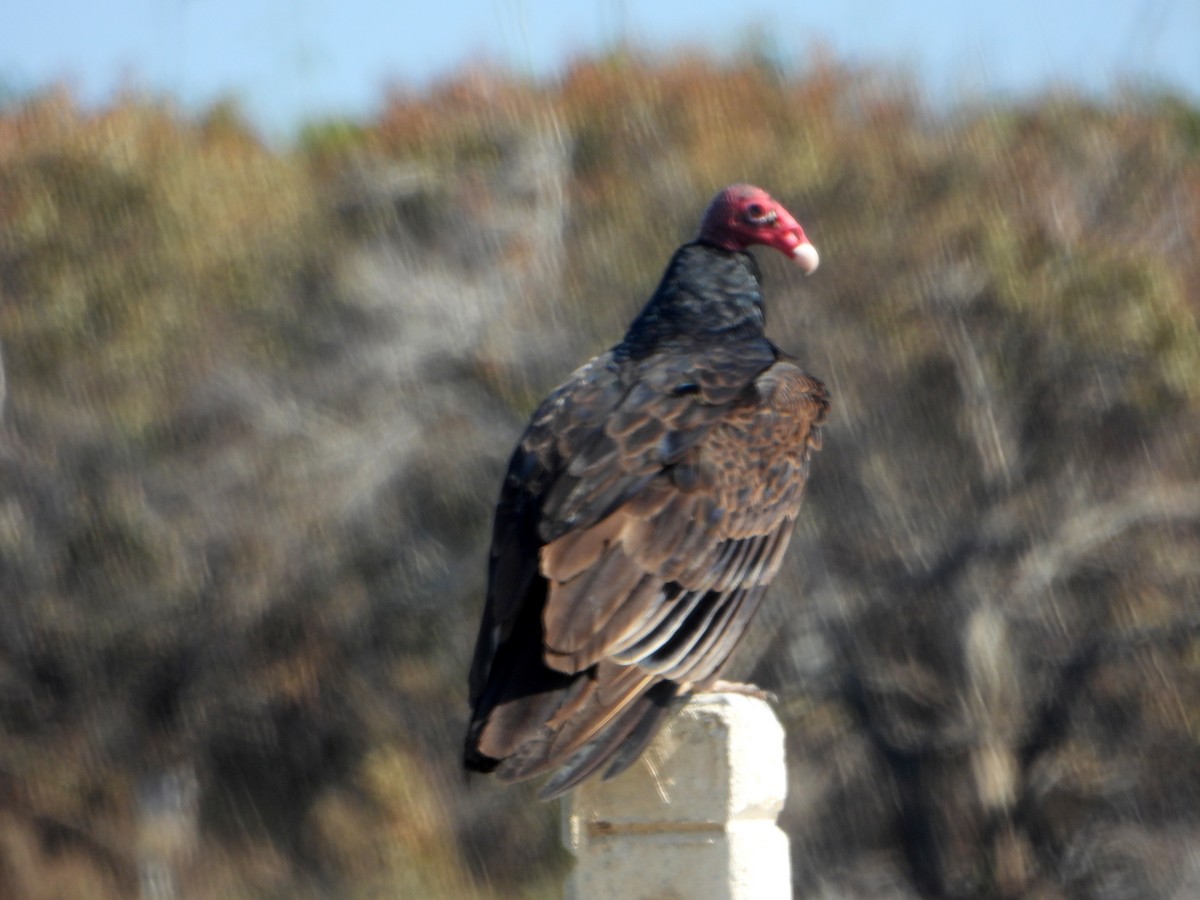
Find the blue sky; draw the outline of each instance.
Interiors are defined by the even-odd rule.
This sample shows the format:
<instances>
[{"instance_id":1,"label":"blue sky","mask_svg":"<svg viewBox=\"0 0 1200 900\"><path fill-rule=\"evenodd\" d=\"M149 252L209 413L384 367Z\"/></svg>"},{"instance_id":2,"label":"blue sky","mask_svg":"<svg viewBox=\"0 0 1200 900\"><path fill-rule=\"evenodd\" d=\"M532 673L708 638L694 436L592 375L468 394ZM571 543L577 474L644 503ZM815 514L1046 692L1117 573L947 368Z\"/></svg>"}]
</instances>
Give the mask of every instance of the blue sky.
<instances>
[{"instance_id":1,"label":"blue sky","mask_svg":"<svg viewBox=\"0 0 1200 900\"><path fill-rule=\"evenodd\" d=\"M802 67L819 45L840 59L900 66L918 77L931 100L973 99L996 92L1021 95L1067 84L1101 93L1124 81L1172 88L1200 104L1200 0L1016 0L987 4L958 0L773 0L446 0L442 3L381 0L8 0L0 17L0 87L8 97L63 80L87 103L101 103L124 85L175 98L190 110L230 96L270 135L287 135L304 119L331 115L366 116L376 109L389 83L419 87L471 61L487 61L536 75L553 75L574 53L603 51L624 37L652 49L704 46L725 53L755 36L779 58Z\"/></svg>"}]
</instances>

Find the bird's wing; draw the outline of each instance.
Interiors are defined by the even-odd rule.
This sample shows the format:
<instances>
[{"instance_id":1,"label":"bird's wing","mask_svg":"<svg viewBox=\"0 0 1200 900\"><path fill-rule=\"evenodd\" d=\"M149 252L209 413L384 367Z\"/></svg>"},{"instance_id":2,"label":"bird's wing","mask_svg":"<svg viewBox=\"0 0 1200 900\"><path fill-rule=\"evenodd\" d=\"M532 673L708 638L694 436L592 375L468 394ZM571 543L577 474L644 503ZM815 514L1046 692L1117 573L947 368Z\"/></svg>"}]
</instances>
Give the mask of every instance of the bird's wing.
<instances>
[{"instance_id":1,"label":"bird's wing","mask_svg":"<svg viewBox=\"0 0 1200 900\"><path fill-rule=\"evenodd\" d=\"M476 708L488 681L498 648L509 639L515 624L531 611L526 608L539 602L539 551L543 541L538 534L545 494L563 474L574 444L585 445L587 434L601 434L606 420L626 392L611 353L595 358L575 372L539 406L511 456L495 512L489 563L487 596L469 676L469 700Z\"/></svg>"},{"instance_id":2,"label":"bird's wing","mask_svg":"<svg viewBox=\"0 0 1200 900\"><path fill-rule=\"evenodd\" d=\"M734 403L720 407L659 392L632 405L633 391L610 418L607 433L617 448L595 472L583 467L567 499L584 498L581 509L605 511L549 541L540 551L540 572L549 585L543 617L546 663L556 671L577 672L603 661L636 668L640 673L686 683L703 682L725 660L778 569L798 512L812 451L819 446L819 425L828 406L824 387L793 365L782 361L765 370ZM665 442L676 450L668 456L655 452Z\"/></svg>"},{"instance_id":3,"label":"bird's wing","mask_svg":"<svg viewBox=\"0 0 1200 900\"><path fill-rule=\"evenodd\" d=\"M710 430L756 375L774 362L776 350L765 340L702 355L659 356L641 366L618 365L611 351L582 366L538 407L512 456L497 505L490 556L488 593L469 678L470 703L474 706L480 698L499 645L508 638L525 605L535 600L541 546L566 535L587 533L615 509L637 497L656 476L673 467Z\"/></svg>"},{"instance_id":4,"label":"bird's wing","mask_svg":"<svg viewBox=\"0 0 1200 900\"><path fill-rule=\"evenodd\" d=\"M774 350L764 343L768 357L742 346L692 359L658 359L632 376L603 356L580 371L540 407L514 455L496 516L488 597L471 673L472 705L476 707L475 750L498 763L496 775L512 781L559 769L541 793L553 797L609 764L609 775L635 759L678 691L713 678L744 632L780 564L793 528L812 451L819 446L819 425L828 406L822 385L788 362L775 362Z\"/></svg>"}]
</instances>

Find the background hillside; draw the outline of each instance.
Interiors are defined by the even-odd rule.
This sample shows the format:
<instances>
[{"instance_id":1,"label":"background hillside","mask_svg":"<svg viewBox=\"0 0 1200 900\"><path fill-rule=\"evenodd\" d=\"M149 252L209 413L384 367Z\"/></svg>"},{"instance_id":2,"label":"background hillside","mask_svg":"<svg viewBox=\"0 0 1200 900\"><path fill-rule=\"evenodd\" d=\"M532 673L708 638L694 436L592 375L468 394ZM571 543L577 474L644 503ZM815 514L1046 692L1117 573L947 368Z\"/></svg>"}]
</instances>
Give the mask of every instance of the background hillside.
<instances>
[{"instance_id":1,"label":"background hillside","mask_svg":"<svg viewBox=\"0 0 1200 900\"><path fill-rule=\"evenodd\" d=\"M739 179L761 184L797 215L823 256L812 279L764 254L771 336L831 386L835 405L792 551L735 671L776 693L790 744L789 836L798 897L1181 898L1200 894L1200 137L1200 111L1170 96L1127 95L1099 104L1066 96L931 115L913 90L870 70L826 66L799 77L760 60L652 59L624 54L580 62L553 82L475 70L421 92L393 95L374 122L314 124L290 150L268 150L227 106L194 120L136 96L87 113L66 92L38 96L0 111L0 337L5 387L0 449L0 895L16 897L557 897L568 860L558 846L557 806L459 774L467 663L480 608L490 514L508 452L536 401L578 363L616 341L716 188Z\"/></svg>"}]
</instances>

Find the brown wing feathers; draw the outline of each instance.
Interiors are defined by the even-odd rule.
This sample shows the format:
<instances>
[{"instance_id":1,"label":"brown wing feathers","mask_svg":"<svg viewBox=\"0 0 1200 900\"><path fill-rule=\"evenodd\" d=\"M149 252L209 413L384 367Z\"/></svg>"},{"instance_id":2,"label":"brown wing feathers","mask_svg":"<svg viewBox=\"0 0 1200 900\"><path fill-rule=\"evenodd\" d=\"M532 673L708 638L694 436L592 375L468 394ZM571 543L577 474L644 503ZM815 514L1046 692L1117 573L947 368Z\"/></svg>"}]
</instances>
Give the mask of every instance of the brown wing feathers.
<instances>
[{"instance_id":1,"label":"brown wing feathers","mask_svg":"<svg viewBox=\"0 0 1200 900\"><path fill-rule=\"evenodd\" d=\"M536 444L536 422L525 444L542 456L539 466L553 466L552 456L575 453L540 499L539 520L562 533L539 548L535 563L508 559L529 549L505 529L519 529L524 503L526 520L539 498L511 499L497 522L498 557L493 561L493 608L511 619L515 610L503 592L535 581L543 596L525 595L520 617L541 606L540 623L497 622L500 633L519 635L520 651L511 641L491 664L512 666L514 686L495 695L487 720L475 722L478 753L500 762L496 772L503 779L521 779L562 768L544 788L545 795L566 790L613 759L635 732L647 741L671 696L711 677L729 655L777 571L793 527L807 463L826 404L822 387L789 363L779 363L767 369L737 401L718 407L689 392L655 392L640 381L592 428L559 431L552 451ZM541 661L534 674L517 675L515 659L535 652ZM559 414L578 406L560 402Z\"/></svg>"},{"instance_id":2,"label":"brown wing feathers","mask_svg":"<svg viewBox=\"0 0 1200 900\"><path fill-rule=\"evenodd\" d=\"M769 196L753 186L735 185L721 192L706 211L698 238L676 251L658 288L618 346L579 369L537 409L512 458L496 511L485 609L469 678L472 715L466 740L465 765L510 781L553 772L540 794L553 797L603 769L609 776L629 765L652 737L674 698L714 678L740 639L781 564L828 402L822 385L781 357L763 334L762 294L749 244L773 247L812 271L818 259L799 224Z\"/></svg>"}]
</instances>

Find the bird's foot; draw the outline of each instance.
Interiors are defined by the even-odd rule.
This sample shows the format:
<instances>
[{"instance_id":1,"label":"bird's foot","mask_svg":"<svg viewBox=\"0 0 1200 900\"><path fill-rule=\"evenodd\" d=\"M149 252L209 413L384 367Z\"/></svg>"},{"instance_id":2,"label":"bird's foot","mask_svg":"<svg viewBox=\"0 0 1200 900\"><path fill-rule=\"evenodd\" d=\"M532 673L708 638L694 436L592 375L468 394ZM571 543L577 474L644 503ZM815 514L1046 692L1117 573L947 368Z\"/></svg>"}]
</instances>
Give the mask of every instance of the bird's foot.
<instances>
[{"instance_id":1,"label":"bird's foot","mask_svg":"<svg viewBox=\"0 0 1200 900\"><path fill-rule=\"evenodd\" d=\"M727 681L718 679L696 689L696 693L733 693L747 696L773 703L777 701L777 697L772 693L750 683Z\"/></svg>"}]
</instances>

